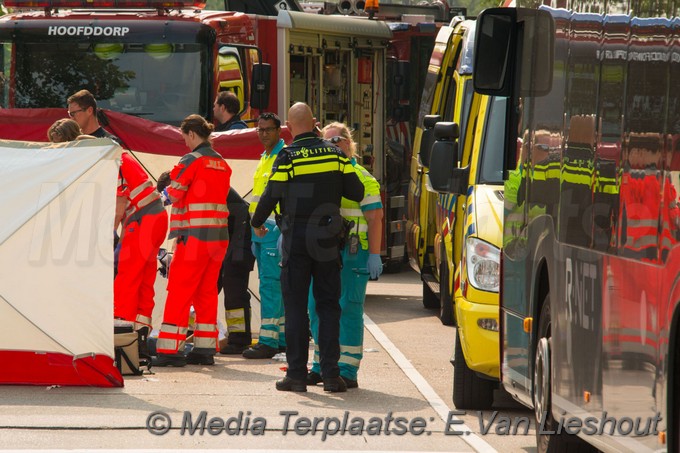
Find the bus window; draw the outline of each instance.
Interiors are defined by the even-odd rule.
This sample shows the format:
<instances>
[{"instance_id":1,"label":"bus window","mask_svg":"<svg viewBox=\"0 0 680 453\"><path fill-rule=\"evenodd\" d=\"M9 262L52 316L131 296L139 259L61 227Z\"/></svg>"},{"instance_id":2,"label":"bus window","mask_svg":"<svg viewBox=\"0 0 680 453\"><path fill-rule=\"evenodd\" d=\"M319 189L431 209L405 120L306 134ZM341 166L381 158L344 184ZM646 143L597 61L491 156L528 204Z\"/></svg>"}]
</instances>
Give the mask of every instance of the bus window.
<instances>
[{"instance_id":1,"label":"bus window","mask_svg":"<svg viewBox=\"0 0 680 453\"><path fill-rule=\"evenodd\" d=\"M623 153L624 157L621 186L621 199L619 251L623 256L654 262L660 257L658 251L659 237L658 231L661 200L661 169L663 157L662 136L666 109L666 96L668 85L666 65L667 55L666 41L663 36L656 36L657 20L633 18L631 22L631 36L628 54L629 64L625 99L627 116L624 126L625 139Z\"/></svg>"},{"instance_id":2,"label":"bus window","mask_svg":"<svg viewBox=\"0 0 680 453\"><path fill-rule=\"evenodd\" d=\"M590 247L592 238L592 190L594 150L596 127L595 121L599 75L599 65L597 59L602 24L596 16L576 13L572 17L570 26L568 68L566 104L568 130L562 159L558 232L559 239L569 244Z\"/></svg>"},{"instance_id":3,"label":"bus window","mask_svg":"<svg viewBox=\"0 0 680 453\"><path fill-rule=\"evenodd\" d=\"M619 173L621 148L623 133L622 127L624 111L624 100L621 94L625 89L625 77L627 66L627 50L629 19L627 15L612 15L605 18L602 44L600 50L602 60L599 93L600 98L598 108L599 122L598 141L595 152L593 199L593 249L612 253L615 249L619 207L619 189L617 185L617 177Z\"/></svg>"}]
</instances>

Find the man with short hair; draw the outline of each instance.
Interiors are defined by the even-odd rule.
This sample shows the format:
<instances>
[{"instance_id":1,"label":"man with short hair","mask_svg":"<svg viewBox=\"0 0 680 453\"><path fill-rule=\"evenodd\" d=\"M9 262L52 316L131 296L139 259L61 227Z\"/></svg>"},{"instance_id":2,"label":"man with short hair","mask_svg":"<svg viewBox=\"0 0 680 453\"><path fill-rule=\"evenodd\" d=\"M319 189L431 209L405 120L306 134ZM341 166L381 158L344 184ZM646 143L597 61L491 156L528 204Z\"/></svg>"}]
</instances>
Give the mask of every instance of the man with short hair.
<instances>
[{"instance_id":1,"label":"man with short hair","mask_svg":"<svg viewBox=\"0 0 680 453\"><path fill-rule=\"evenodd\" d=\"M99 123L97 116L97 103L93 94L87 90L83 89L70 96L67 100L69 116L77 122L81 129L83 134L93 136L99 138L110 138L118 143L122 143L119 138L105 130Z\"/></svg>"},{"instance_id":2,"label":"man with short hair","mask_svg":"<svg viewBox=\"0 0 680 453\"><path fill-rule=\"evenodd\" d=\"M166 236L168 225L168 217L158 194L145 170L131 154L122 152L119 172L114 225L114 232L122 225L119 247L119 255L114 282L114 317L132 323L135 330L140 331L142 336L141 347L145 345L146 337L151 329L151 318L154 305L154 284L156 276L156 258L160 247ZM70 96L67 100L69 116L79 124L82 133L99 138L108 138L120 144L120 139L102 128L97 119L97 103L92 93L84 89Z\"/></svg>"},{"instance_id":3,"label":"man with short hair","mask_svg":"<svg viewBox=\"0 0 680 453\"><path fill-rule=\"evenodd\" d=\"M213 111L215 122L215 131L219 132L231 130L244 129L248 127L246 123L242 121L239 114L241 110L239 99L235 94L229 91L221 91L217 96L214 102Z\"/></svg>"},{"instance_id":4,"label":"man with short hair","mask_svg":"<svg viewBox=\"0 0 680 453\"><path fill-rule=\"evenodd\" d=\"M281 284L286 316L287 370L285 378L276 382L276 389L280 391L306 392L307 365L309 348L309 318L307 312L307 303L311 280L319 320L319 349L324 391L343 392L347 390L346 382L341 378L338 363L340 356L339 333L340 311L340 236L344 226L339 206L342 197L358 202L364 197L364 188L349 160L336 146L319 138L314 131L315 121L309 105L297 102L289 109L287 125L294 138L290 146L280 152L272 168L272 174L251 221L256 236L263 237L269 232L265 222L277 205L281 205L282 259Z\"/></svg>"},{"instance_id":5,"label":"man with short hair","mask_svg":"<svg viewBox=\"0 0 680 453\"><path fill-rule=\"evenodd\" d=\"M252 249L258 264L259 284L259 292L261 299L261 326L258 343L252 347L243 351L243 357L250 359L259 359L270 358L286 347L285 336L285 320L280 281L281 270L279 264L281 258L277 245L280 233L275 221L274 213L271 213L265 222L268 232L263 238L252 234ZM264 113L259 116L257 129L259 138L265 149L262 154L254 175L252 199L249 209L251 216L255 211L261 196L264 192L272 172L272 166L280 151L285 145L284 141L280 138L281 122L278 116L272 113Z\"/></svg>"}]
</instances>

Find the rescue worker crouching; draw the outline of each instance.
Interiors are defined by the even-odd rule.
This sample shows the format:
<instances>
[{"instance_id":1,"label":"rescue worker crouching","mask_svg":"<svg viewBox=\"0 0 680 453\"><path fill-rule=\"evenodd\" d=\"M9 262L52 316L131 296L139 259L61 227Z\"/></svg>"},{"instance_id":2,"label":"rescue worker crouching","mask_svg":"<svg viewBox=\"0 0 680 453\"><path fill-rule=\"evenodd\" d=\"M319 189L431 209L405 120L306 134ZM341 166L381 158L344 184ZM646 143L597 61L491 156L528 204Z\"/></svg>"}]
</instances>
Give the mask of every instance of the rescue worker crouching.
<instances>
[{"instance_id":1,"label":"rescue worker crouching","mask_svg":"<svg viewBox=\"0 0 680 453\"><path fill-rule=\"evenodd\" d=\"M117 272L114 282L114 317L120 319L134 322L134 330L141 332L141 345L145 344L146 338L152 327L151 318L154 306L154 285L156 277L156 259L160 248L165 239L168 227L168 217L159 193L140 164L125 151L121 156L121 164L119 173L114 230L122 223L123 227L121 233Z\"/></svg>"},{"instance_id":2,"label":"rescue worker crouching","mask_svg":"<svg viewBox=\"0 0 680 453\"><path fill-rule=\"evenodd\" d=\"M172 204L169 238L178 240L169 275L168 294L157 345L158 356L154 362L154 366L183 366L188 363L193 364L212 365L217 348L217 280L228 245L227 200L230 184L231 169L223 158L210 146L209 139L213 126L198 115L189 115L179 126L186 145L193 151L182 157L171 173L171 183L167 191ZM185 358L181 353L184 349L188 327L190 308L193 303L196 313L193 351Z\"/></svg>"},{"instance_id":3,"label":"rescue worker crouching","mask_svg":"<svg viewBox=\"0 0 680 453\"><path fill-rule=\"evenodd\" d=\"M251 222L257 237L263 237L269 231L264 224L278 202L281 207L282 221L280 227L283 236L281 284L286 318L287 368L286 377L276 382L276 389L280 391L307 392L306 384L309 341L309 320L307 309L309 289L313 279L313 290L319 322L319 340L320 362L325 391L344 392L347 388L341 377L338 362L340 357L339 336L340 304L340 256L338 238L343 222L340 212L341 197L358 202L363 198L364 188L349 160L338 148L318 138L314 132L315 120L309 107L303 103L296 103L289 109L287 125L294 137L292 144L280 152L273 166L271 178L259 202Z\"/></svg>"},{"instance_id":4,"label":"rescue worker crouching","mask_svg":"<svg viewBox=\"0 0 680 453\"><path fill-rule=\"evenodd\" d=\"M352 138L349 128L344 123L331 123L322 130L323 137L340 148L349 159L366 192L360 203L342 197L340 214L353 225L346 240L342 253L341 288L340 305L341 309L340 326L340 357L339 361L340 375L349 388L358 388L357 376L360 362L363 357L363 335L364 331L363 316L365 295L369 277L375 280L382 272L382 261L380 255L383 214L379 183L369 172L356 162L356 145ZM316 314L316 304L313 294L309 295L309 313L311 330L315 343L312 369L307 377L307 385L315 385L323 381L319 361L318 338L318 328L319 320Z\"/></svg>"}]
</instances>

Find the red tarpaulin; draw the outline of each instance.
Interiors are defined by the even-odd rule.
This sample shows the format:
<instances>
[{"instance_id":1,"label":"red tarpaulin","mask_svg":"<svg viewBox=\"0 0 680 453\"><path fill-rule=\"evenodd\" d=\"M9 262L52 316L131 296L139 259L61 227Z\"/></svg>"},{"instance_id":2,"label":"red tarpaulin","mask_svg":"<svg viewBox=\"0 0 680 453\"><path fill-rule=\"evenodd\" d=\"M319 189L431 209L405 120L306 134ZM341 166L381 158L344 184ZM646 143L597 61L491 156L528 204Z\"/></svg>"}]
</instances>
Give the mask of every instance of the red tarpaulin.
<instances>
[{"instance_id":1,"label":"red tarpaulin","mask_svg":"<svg viewBox=\"0 0 680 453\"><path fill-rule=\"evenodd\" d=\"M104 127L120 138L127 149L153 154L181 156L189 152L178 127L155 122L134 116L107 110L103 110L104 115L109 124ZM48 141L47 130L58 119L67 117L66 109L48 108L50 109L0 109L0 138L9 140L30 141ZM213 146L224 158L233 159L258 160L264 150L254 128L214 133L212 137ZM292 136L284 126L281 136L288 144Z\"/></svg>"}]
</instances>

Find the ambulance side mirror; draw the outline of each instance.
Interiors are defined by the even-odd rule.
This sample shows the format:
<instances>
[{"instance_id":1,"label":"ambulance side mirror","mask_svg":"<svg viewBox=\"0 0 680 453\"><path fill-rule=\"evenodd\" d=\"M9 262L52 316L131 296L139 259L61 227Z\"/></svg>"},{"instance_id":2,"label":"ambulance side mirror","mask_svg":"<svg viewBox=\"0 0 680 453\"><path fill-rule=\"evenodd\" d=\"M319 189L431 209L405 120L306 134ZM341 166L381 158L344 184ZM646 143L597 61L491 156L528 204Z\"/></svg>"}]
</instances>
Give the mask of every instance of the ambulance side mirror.
<instances>
[{"instance_id":1,"label":"ambulance side mirror","mask_svg":"<svg viewBox=\"0 0 680 453\"><path fill-rule=\"evenodd\" d=\"M467 188L469 176L469 167L458 168L458 140L460 132L458 124L451 122L438 122L434 128L434 136L436 140L432 147L431 164L428 175L429 179L429 183L433 190L440 193L448 193L460 195L467 193Z\"/></svg>"},{"instance_id":2,"label":"ambulance side mirror","mask_svg":"<svg viewBox=\"0 0 680 453\"><path fill-rule=\"evenodd\" d=\"M421 139L420 148L420 162L425 167L430 167L430 157L434 140L434 127L441 119L441 115L425 115L423 122L423 128L424 128Z\"/></svg>"}]
</instances>

